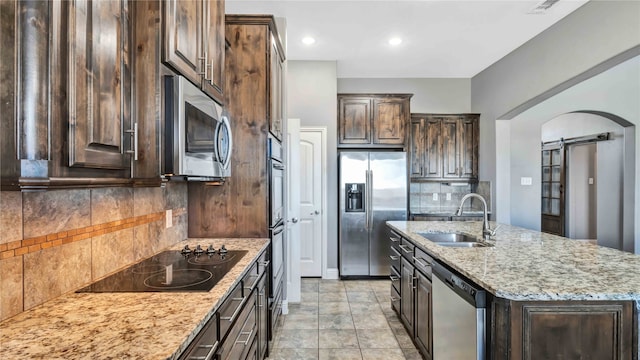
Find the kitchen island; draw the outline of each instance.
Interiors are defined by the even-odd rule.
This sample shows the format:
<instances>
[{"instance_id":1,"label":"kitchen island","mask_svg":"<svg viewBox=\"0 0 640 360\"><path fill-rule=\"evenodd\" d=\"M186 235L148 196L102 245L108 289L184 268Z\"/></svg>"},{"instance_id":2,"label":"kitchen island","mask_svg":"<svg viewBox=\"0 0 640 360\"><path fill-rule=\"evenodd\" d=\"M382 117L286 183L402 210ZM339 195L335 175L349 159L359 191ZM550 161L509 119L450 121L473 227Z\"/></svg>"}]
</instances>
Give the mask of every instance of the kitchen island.
<instances>
[{"instance_id":1,"label":"kitchen island","mask_svg":"<svg viewBox=\"0 0 640 360\"><path fill-rule=\"evenodd\" d=\"M229 250L248 250L247 254L208 292L76 293L69 293L6 320L0 323L0 359L7 359L162 359L176 359L186 348L216 311L223 301L269 244L269 239L189 239L177 244L169 249L178 250L188 244L193 249L197 244L212 245L219 249L224 243Z\"/></svg>"},{"instance_id":2,"label":"kitchen island","mask_svg":"<svg viewBox=\"0 0 640 360\"><path fill-rule=\"evenodd\" d=\"M494 237L486 242L494 246L462 248L440 246L417 233L465 233L482 240L482 222L449 222L393 221L387 223L390 228L432 257L483 288L489 293L488 318L489 324L487 346L492 359L533 359L552 355L559 347L570 348L569 353L591 355L584 358L638 359L638 306L640 299L640 256L603 247L584 241L574 240L502 224ZM592 338L595 344L597 339L606 338L611 352L594 354L585 339Z\"/></svg>"}]
</instances>

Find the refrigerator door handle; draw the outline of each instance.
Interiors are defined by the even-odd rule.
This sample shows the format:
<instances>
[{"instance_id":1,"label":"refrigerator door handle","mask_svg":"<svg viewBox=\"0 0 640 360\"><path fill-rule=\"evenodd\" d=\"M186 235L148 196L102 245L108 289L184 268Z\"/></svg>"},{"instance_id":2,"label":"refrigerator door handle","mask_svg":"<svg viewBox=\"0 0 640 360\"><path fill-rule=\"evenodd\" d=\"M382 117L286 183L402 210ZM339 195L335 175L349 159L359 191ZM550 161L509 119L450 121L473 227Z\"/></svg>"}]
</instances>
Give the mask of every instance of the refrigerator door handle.
<instances>
[{"instance_id":1,"label":"refrigerator door handle","mask_svg":"<svg viewBox=\"0 0 640 360\"><path fill-rule=\"evenodd\" d=\"M369 196L370 192L369 179L369 170L365 170L365 227L368 231L369 227Z\"/></svg>"},{"instance_id":2,"label":"refrigerator door handle","mask_svg":"<svg viewBox=\"0 0 640 360\"><path fill-rule=\"evenodd\" d=\"M373 228L373 206L372 202L373 198L373 170L369 170L368 173L369 173L368 184L370 189L369 194L369 200L368 202L369 210L367 214L369 217L368 224L370 224L369 229Z\"/></svg>"}]
</instances>

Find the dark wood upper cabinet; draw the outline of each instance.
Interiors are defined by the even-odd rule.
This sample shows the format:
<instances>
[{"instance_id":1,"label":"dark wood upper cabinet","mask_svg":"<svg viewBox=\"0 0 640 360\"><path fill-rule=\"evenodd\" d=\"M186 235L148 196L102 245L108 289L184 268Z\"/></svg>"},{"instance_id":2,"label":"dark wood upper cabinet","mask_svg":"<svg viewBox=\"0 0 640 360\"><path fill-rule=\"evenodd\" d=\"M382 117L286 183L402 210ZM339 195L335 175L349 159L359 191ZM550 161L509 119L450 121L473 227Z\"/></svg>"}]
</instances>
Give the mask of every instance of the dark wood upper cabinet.
<instances>
[{"instance_id":1,"label":"dark wood upper cabinet","mask_svg":"<svg viewBox=\"0 0 640 360\"><path fill-rule=\"evenodd\" d=\"M232 178L220 186L207 186L202 183L190 182L188 205L189 237L244 237L248 238L269 236L269 175L267 144L270 132L274 133L274 125L272 119L284 117L281 96L283 76L281 72L284 52L279 39L274 17L265 15L225 15L225 29L229 42L228 52L225 56L227 110L232 117L232 131L234 139L234 150L232 156ZM283 124L279 123L277 130L282 135Z\"/></svg>"},{"instance_id":2,"label":"dark wood upper cabinet","mask_svg":"<svg viewBox=\"0 0 640 360\"><path fill-rule=\"evenodd\" d=\"M464 180L477 179L478 173L479 114L412 114L411 120L410 149L410 175L413 180Z\"/></svg>"},{"instance_id":3,"label":"dark wood upper cabinet","mask_svg":"<svg viewBox=\"0 0 640 360\"><path fill-rule=\"evenodd\" d=\"M338 94L338 146L343 148L356 147L382 147L402 148L406 145L407 130L410 119L410 99L413 94Z\"/></svg>"},{"instance_id":4,"label":"dark wood upper cabinet","mask_svg":"<svg viewBox=\"0 0 640 360\"><path fill-rule=\"evenodd\" d=\"M224 1L214 0L170 0L165 2L164 45L164 61L182 75L198 86L220 104L225 104L223 95L225 42L224 33Z\"/></svg>"},{"instance_id":5,"label":"dark wood upper cabinet","mask_svg":"<svg viewBox=\"0 0 640 360\"><path fill-rule=\"evenodd\" d=\"M271 83L271 103L269 121L269 130L278 140L282 141L284 120L284 96L283 92L284 62L284 55L279 44L281 43L271 34L271 50L270 61L271 73L269 79Z\"/></svg>"},{"instance_id":6,"label":"dark wood upper cabinet","mask_svg":"<svg viewBox=\"0 0 640 360\"><path fill-rule=\"evenodd\" d=\"M69 134L69 167L78 167L117 169L127 169L131 166L130 155L126 152L130 145L131 137L126 135L125 130L131 129L131 64L129 20L129 5L127 1L76 1L67 3L66 14L69 20L68 35L68 72L66 76L67 87Z\"/></svg>"},{"instance_id":7,"label":"dark wood upper cabinet","mask_svg":"<svg viewBox=\"0 0 640 360\"><path fill-rule=\"evenodd\" d=\"M372 138L373 144L396 145L405 145L406 129L408 125L409 113L409 99L397 98L387 98L377 99L373 98L373 105Z\"/></svg>"},{"instance_id":8,"label":"dark wood upper cabinet","mask_svg":"<svg viewBox=\"0 0 640 360\"><path fill-rule=\"evenodd\" d=\"M339 115L339 144L370 144L371 142L371 99L366 98L338 97Z\"/></svg>"}]
</instances>

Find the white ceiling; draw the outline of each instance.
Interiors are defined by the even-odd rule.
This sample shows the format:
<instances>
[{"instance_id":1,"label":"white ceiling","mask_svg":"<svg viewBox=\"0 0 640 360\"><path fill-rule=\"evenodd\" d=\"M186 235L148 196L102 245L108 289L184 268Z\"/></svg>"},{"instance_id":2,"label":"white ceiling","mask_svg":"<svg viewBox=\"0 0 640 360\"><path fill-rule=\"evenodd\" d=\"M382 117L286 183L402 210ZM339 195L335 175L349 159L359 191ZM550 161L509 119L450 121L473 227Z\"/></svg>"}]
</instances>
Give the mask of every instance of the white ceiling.
<instances>
[{"instance_id":1,"label":"white ceiling","mask_svg":"<svg viewBox=\"0 0 640 360\"><path fill-rule=\"evenodd\" d=\"M226 13L231 14L270 14L287 19L287 60L336 60L338 78L470 78L509 53L587 2L589 0L561 0L544 14L526 14L541 1L519 0L490 1L486 0L450 0L394 1L372 0L367 1L307 0L226 0ZM393 47L387 43L392 36L399 36L404 40L400 46ZM309 35L316 39L316 43L310 46L302 44L301 39Z\"/></svg>"}]
</instances>

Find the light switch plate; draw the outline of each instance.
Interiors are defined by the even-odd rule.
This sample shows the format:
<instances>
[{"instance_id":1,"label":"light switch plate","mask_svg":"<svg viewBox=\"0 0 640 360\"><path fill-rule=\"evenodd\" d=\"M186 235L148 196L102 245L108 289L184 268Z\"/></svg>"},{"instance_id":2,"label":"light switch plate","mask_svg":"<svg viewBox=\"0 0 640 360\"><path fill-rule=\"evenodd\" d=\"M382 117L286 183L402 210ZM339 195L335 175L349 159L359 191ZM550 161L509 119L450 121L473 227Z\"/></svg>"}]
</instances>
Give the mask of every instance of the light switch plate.
<instances>
[{"instance_id":1,"label":"light switch plate","mask_svg":"<svg viewBox=\"0 0 640 360\"><path fill-rule=\"evenodd\" d=\"M590 177L589 179L588 177L588 183L589 185L593 185L594 183L594 178Z\"/></svg>"},{"instance_id":2,"label":"light switch plate","mask_svg":"<svg viewBox=\"0 0 640 360\"><path fill-rule=\"evenodd\" d=\"M521 177L521 185L529 186L532 185L532 178L530 177Z\"/></svg>"},{"instance_id":3,"label":"light switch plate","mask_svg":"<svg viewBox=\"0 0 640 360\"><path fill-rule=\"evenodd\" d=\"M438 201L438 193L433 193L433 201Z\"/></svg>"},{"instance_id":4,"label":"light switch plate","mask_svg":"<svg viewBox=\"0 0 640 360\"><path fill-rule=\"evenodd\" d=\"M169 228L173 226L172 221L172 210L170 209L168 210L166 210L165 215L165 227L168 228Z\"/></svg>"},{"instance_id":5,"label":"light switch plate","mask_svg":"<svg viewBox=\"0 0 640 360\"><path fill-rule=\"evenodd\" d=\"M446 199L447 201L451 201L452 199L452 194L450 193L446 193Z\"/></svg>"}]
</instances>

